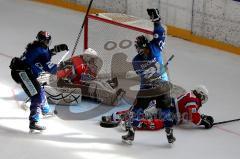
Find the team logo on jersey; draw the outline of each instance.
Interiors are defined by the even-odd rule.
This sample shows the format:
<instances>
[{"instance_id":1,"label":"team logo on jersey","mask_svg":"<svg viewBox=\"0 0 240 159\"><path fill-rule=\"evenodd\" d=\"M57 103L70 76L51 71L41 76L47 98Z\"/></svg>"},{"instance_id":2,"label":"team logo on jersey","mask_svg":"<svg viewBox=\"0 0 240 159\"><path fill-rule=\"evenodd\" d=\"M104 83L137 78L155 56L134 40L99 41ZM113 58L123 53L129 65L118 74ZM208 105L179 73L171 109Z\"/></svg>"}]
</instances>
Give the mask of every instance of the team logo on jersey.
<instances>
[{"instance_id":1,"label":"team logo on jersey","mask_svg":"<svg viewBox=\"0 0 240 159\"><path fill-rule=\"evenodd\" d=\"M143 69L149 66L150 65L155 64L153 63L157 63L157 59L154 57L153 59L148 61L144 61L144 63L139 66Z\"/></svg>"}]
</instances>

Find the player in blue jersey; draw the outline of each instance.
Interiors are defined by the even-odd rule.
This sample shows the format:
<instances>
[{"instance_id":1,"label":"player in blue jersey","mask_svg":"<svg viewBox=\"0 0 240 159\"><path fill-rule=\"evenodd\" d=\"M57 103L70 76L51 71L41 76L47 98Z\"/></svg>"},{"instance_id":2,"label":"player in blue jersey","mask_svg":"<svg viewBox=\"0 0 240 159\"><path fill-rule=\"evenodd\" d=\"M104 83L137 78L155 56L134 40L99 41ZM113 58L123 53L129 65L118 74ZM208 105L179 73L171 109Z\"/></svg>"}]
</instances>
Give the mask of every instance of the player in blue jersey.
<instances>
[{"instance_id":1,"label":"player in blue jersey","mask_svg":"<svg viewBox=\"0 0 240 159\"><path fill-rule=\"evenodd\" d=\"M161 20L158 9L147 9L148 14L154 25L153 38L150 42L144 35L136 37L135 46L138 53L131 62L135 71L140 77L141 82L139 91L137 95L132 109L133 115L130 119L128 123L128 133L122 137L123 140L132 141L134 140L134 134L135 132L133 128L137 126L133 121L138 118L142 118L140 116L147 107L152 100L156 100L156 107L161 109L161 117L164 121L164 125L167 136L168 142L172 143L176 140L173 134L173 117L170 110L171 103L170 90L172 85L169 83L168 76L164 67L163 61L163 57L162 53L165 42L165 30L160 22Z\"/></svg>"},{"instance_id":2,"label":"player in blue jersey","mask_svg":"<svg viewBox=\"0 0 240 159\"><path fill-rule=\"evenodd\" d=\"M43 88L40 84L37 79L42 72L45 71L54 74L57 72L57 65L52 63L51 60L52 56L59 52L63 51L68 50L68 46L65 44L56 45L53 49L49 49L51 42L51 36L48 32L44 31L39 31L36 38L33 42L28 44L24 53L20 58L16 57L13 58L10 65L12 78L19 84L20 84L25 92L30 98L31 102L30 109L30 114L29 118L30 122L29 126L30 130L44 130L47 128L39 124L40 116L40 112L44 115L49 114L49 106L46 99L45 92Z\"/></svg>"}]
</instances>

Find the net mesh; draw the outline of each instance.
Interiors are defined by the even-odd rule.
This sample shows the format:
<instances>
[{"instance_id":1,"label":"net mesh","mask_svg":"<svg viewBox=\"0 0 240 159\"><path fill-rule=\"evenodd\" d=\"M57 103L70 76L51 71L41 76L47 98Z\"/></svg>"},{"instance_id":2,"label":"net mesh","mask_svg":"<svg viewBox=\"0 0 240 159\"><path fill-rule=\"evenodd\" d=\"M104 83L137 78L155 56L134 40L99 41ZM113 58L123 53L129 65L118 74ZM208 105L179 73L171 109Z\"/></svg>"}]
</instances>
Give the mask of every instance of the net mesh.
<instances>
[{"instance_id":1,"label":"net mesh","mask_svg":"<svg viewBox=\"0 0 240 159\"><path fill-rule=\"evenodd\" d=\"M116 13L102 13L95 15L89 15L88 18L87 33L85 30L85 46L86 46L95 50L99 53L99 58L103 59L103 64L101 70L100 68L99 76L104 77L112 77L127 78L133 76L135 77L131 62L133 58L137 53L134 46L134 42L137 36L144 35L151 39L152 35L153 25L151 21L142 19L124 14Z\"/></svg>"}]
</instances>

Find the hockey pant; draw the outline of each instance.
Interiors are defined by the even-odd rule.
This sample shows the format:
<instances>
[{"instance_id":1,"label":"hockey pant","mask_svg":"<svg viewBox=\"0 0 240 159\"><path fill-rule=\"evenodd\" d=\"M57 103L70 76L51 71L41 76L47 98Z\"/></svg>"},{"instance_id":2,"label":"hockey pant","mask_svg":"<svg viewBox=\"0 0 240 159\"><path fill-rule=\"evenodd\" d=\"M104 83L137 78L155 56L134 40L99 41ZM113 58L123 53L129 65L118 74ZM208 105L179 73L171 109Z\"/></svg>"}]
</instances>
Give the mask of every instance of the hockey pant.
<instances>
[{"instance_id":1,"label":"hockey pant","mask_svg":"<svg viewBox=\"0 0 240 159\"><path fill-rule=\"evenodd\" d=\"M30 97L31 97L39 93L41 88L40 84L39 83L32 73L30 68L23 62L18 58L13 58L10 65L11 70L11 74L12 78L16 83L20 84L26 94Z\"/></svg>"},{"instance_id":2,"label":"hockey pant","mask_svg":"<svg viewBox=\"0 0 240 159\"><path fill-rule=\"evenodd\" d=\"M138 124L136 123L135 125L133 121L137 121L137 120L142 118L142 114L144 114L144 110L148 108L150 102L154 100L156 100L156 105L157 109L161 109L160 110L156 117L163 120L164 124L164 127L172 127L174 124L174 116L171 110L171 101L170 94L168 93L158 96L149 98L137 97L133 108L132 110L133 114L133 119L131 123L135 126Z\"/></svg>"},{"instance_id":3,"label":"hockey pant","mask_svg":"<svg viewBox=\"0 0 240 159\"><path fill-rule=\"evenodd\" d=\"M44 89L40 86L39 82L35 79L27 76L29 75L24 71L13 71L12 69L12 74L13 78L17 78L18 83L21 85L24 91L29 97L31 102L30 107L30 113L29 120L31 121L35 121L35 122L39 121L40 117L40 113L48 113L49 111L49 106L47 102Z\"/></svg>"},{"instance_id":4,"label":"hockey pant","mask_svg":"<svg viewBox=\"0 0 240 159\"><path fill-rule=\"evenodd\" d=\"M29 120L32 121L38 122L40 119L40 114L43 113L41 114L46 114L50 111L50 107L49 106L46 98L44 89L42 88L41 88L39 93L34 96L30 97L31 102L30 109L30 113Z\"/></svg>"},{"instance_id":5,"label":"hockey pant","mask_svg":"<svg viewBox=\"0 0 240 159\"><path fill-rule=\"evenodd\" d=\"M31 102L30 109L30 113L29 120L31 121L35 121L35 122L39 121L40 117L40 113L48 113L49 111L49 106L47 102L44 89L42 88L40 84L31 72L30 68L29 68L18 58L13 58L10 65L11 71L11 75L13 79L16 83L20 84L24 91L28 96L29 97Z\"/></svg>"}]
</instances>

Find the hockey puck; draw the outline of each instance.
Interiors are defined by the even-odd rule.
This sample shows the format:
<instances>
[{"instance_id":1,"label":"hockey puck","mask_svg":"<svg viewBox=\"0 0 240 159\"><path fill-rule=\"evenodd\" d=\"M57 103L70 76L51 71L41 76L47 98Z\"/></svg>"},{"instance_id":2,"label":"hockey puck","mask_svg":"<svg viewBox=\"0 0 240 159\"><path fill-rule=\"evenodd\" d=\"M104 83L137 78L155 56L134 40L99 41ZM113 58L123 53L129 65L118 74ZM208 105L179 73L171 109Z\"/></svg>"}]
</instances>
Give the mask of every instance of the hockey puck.
<instances>
[{"instance_id":1,"label":"hockey puck","mask_svg":"<svg viewBox=\"0 0 240 159\"><path fill-rule=\"evenodd\" d=\"M56 116L58 114L57 110L55 110L53 111Z\"/></svg>"},{"instance_id":2,"label":"hockey puck","mask_svg":"<svg viewBox=\"0 0 240 159\"><path fill-rule=\"evenodd\" d=\"M111 128L116 127L120 124L117 122L110 122L112 123L106 122L102 122L101 120L100 125L100 126L106 128Z\"/></svg>"}]
</instances>

